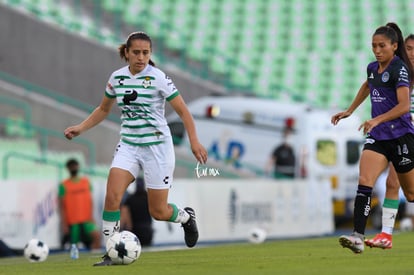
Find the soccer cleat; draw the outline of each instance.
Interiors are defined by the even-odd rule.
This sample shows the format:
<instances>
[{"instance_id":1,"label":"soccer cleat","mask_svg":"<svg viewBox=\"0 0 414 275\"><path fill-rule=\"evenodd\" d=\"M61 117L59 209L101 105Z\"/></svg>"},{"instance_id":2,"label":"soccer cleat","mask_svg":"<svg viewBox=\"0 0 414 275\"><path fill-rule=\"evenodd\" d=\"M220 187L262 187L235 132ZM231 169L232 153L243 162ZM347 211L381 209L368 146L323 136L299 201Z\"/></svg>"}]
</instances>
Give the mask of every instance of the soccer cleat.
<instances>
[{"instance_id":1,"label":"soccer cleat","mask_svg":"<svg viewBox=\"0 0 414 275\"><path fill-rule=\"evenodd\" d=\"M392 235L382 232L378 234L374 237L375 238L365 240L365 244L370 247L373 248L391 249L392 247Z\"/></svg>"},{"instance_id":2,"label":"soccer cleat","mask_svg":"<svg viewBox=\"0 0 414 275\"><path fill-rule=\"evenodd\" d=\"M189 220L185 223L181 224L184 230L185 236L185 242L188 247L193 247L196 245L199 236L197 227L195 213L193 209L189 207L184 208L184 209L190 216Z\"/></svg>"},{"instance_id":3,"label":"soccer cleat","mask_svg":"<svg viewBox=\"0 0 414 275\"><path fill-rule=\"evenodd\" d=\"M364 250L364 245L363 238L362 238L354 233L350 235L343 235L339 238L339 242L344 248L348 248L357 254L362 253Z\"/></svg>"},{"instance_id":4,"label":"soccer cleat","mask_svg":"<svg viewBox=\"0 0 414 275\"><path fill-rule=\"evenodd\" d=\"M92 265L95 266L108 266L113 265L113 261L111 259L108 255L109 254L105 254L102 258L102 260L101 261L94 264Z\"/></svg>"}]
</instances>

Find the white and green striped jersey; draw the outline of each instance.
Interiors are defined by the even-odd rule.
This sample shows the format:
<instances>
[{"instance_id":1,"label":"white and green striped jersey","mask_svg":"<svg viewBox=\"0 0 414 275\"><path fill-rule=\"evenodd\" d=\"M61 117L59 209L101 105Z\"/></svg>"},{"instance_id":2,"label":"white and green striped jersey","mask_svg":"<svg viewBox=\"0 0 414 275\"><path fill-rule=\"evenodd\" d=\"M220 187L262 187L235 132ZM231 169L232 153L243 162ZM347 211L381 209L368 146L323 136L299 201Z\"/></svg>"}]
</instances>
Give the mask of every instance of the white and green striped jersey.
<instances>
[{"instance_id":1,"label":"white and green striped jersey","mask_svg":"<svg viewBox=\"0 0 414 275\"><path fill-rule=\"evenodd\" d=\"M176 97L179 93L171 79L162 71L148 64L139 74L132 75L127 65L111 74L106 88L105 95L110 98L116 98L117 103L121 111L121 117L122 123L120 132L122 141L128 144L138 146L144 146L162 143L166 137L172 136L165 117L165 100L169 101Z\"/></svg>"}]
</instances>

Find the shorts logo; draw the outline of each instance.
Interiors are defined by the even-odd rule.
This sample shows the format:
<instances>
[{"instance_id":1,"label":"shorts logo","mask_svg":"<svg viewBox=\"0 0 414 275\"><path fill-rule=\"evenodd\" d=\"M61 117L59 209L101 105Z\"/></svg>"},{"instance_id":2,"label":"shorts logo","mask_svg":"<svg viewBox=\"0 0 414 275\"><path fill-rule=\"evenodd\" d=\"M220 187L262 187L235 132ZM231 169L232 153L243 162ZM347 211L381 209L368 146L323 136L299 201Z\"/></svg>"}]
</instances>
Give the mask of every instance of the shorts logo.
<instances>
[{"instance_id":1,"label":"shorts logo","mask_svg":"<svg viewBox=\"0 0 414 275\"><path fill-rule=\"evenodd\" d=\"M163 180L164 184L168 184L169 182L169 176L166 176Z\"/></svg>"},{"instance_id":2,"label":"shorts logo","mask_svg":"<svg viewBox=\"0 0 414 275\"><path fill-rule=\"evenodd\" d=\"M365 141L365 144L374 144L375 142L375 140L371 138L367 138Z\"/></svg>"},{"instance_id":3,"label":"shorts logo","mask_svg":"<svg viewBox=\"0 0 414 275\"><path fill-rule=\"evenodd\" d=\"M407 165L412 163L412 161L410 159L403 157L401 161L399 162L399 166L402 166Z\"/></svg>"},{"instance_id":4,"label":"shorts logo","mask_svg":"<svg viewBox=\"0 0 414 275\"><path fill-rule=\"evenodd\" d=\"M384 72L382 76L382 80L383 82L387 82L389 80L389 76L390 77L388 72L386 72L388 71Z\"/></svg>"}]
</instances>

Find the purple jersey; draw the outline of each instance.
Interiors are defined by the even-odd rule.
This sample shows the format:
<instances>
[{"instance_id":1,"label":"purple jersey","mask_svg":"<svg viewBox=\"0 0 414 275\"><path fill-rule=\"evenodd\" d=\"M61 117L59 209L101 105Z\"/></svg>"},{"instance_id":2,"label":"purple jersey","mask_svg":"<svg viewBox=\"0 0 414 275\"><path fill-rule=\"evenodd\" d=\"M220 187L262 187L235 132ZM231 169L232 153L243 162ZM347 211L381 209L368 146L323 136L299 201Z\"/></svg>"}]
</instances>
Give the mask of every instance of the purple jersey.
<instances>
[{"instance_id":1,"label":"purple jersey","mask_svg":"<svg viewBox=\"0 0 414 275\"><path fill-rule=\"evenodd\" d=\"M397 88L403 86L408 87L410 86L407 67L403 61L397 56L395 56L389 65L382 73L378 73L379 65L377 61L370 63L367 68L367 78L370 91L371 105L371 112L372 118L387 112L398 104L398 101L396 92ZM411 116L409 112L398 118L380 124L373 128L370 134L373 137L378 140L386 140L398 138L408 133L414 133L414 128L411 120Z\"/></svg>"}]
</instances>

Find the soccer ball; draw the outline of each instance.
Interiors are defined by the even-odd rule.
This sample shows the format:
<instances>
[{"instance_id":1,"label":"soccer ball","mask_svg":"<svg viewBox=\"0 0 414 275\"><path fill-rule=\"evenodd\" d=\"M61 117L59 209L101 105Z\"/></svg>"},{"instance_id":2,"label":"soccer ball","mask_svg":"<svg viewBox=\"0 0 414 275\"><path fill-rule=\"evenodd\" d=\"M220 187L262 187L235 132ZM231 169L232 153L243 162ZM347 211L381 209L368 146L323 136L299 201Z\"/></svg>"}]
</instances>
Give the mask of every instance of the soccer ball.
<instances>
[{"instance_id":1,"label":"soccer ball","mask_svg":"<svg viewBox=\"0 0 414 275\"><path fill-rule=\"evenodd\" d=\"M265 241L266 237L266 231L260 228L256 227L251 229L248 234L248 240L249 242L257 244L262 243Z\"/></svg>"},{"instance_id":2,"label":"soccer ball","mask_svg":"<svg viewBox=\"0 0 414 275\"><path fill-rule=\"evenodd\" d=\"M25 258L31 262L41 262L46 260L48 256L49 252L49 249L47 245L43 242L37 239L32 239L25 245L24 250L24 254Z\"/></svg>"},{"instance_id":3,"label":"soccer ball","mask_svg":"<svg viewBox=\"0 0 414 275\"><path fill-rule=\"evenodd\" d=\"M411 218L403 218L400 222L400 230L403 231L409 231L413 230L413 226Z\"/></svg>"},{"instance_id":4,"label":"soccer ball","mask_svg":"<svg viewBox=\"0 0 414 275\"><path fill-rule=\"evenodd\" d=\"M117 232L112 235L108 240L106 244L106 250L108 255L115 264L122 264L127 265L132 263L139 258L141 251L141 245L139 240L136 235L129 231L120 231L122 232Z\"/></svg>"}]
</instances>

